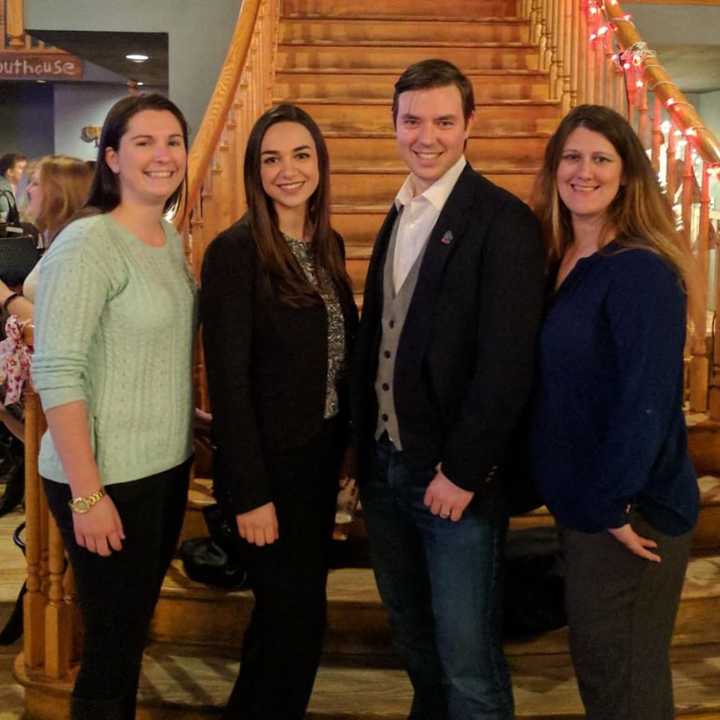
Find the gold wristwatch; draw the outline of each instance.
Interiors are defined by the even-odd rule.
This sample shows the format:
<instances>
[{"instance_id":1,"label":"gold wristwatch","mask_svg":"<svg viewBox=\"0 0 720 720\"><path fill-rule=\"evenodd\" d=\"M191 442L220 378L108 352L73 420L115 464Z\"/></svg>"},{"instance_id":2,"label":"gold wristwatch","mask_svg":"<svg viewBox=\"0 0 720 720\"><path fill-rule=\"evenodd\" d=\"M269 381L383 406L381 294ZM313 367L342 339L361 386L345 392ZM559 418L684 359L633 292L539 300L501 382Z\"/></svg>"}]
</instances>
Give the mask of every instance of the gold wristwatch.
<instances>
[{"instance_id":1,"label":"gold wristwatch","mask_svg":"<svg viewBox=\"0 0 720 720\"><path fill-rule=\"evenodd\" d=\"M103 488L101 488L93 494L83 497L72 498L68 504L73 513L82 514L86 513L104 497L106 493Z\"/></svg>"}]
</instances>

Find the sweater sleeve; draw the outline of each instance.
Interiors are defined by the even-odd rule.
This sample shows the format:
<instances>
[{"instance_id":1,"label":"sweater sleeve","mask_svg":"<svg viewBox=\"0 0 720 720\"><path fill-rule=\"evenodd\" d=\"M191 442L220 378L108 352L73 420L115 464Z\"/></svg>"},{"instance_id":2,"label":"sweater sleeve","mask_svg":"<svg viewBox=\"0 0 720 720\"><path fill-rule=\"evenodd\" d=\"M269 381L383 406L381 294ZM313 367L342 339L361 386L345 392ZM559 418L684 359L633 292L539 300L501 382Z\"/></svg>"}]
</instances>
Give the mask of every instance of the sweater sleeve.
<instances>
[{"instance_id":1,"label":"sweater sleeve","mask_svg":"<svg viewBox=\"0 0 720 720\"><path fill-rule=\"evenodd\" d=\"M202 268L201 317L203 328L203 341L212 415L213 436L218 448L216 455L216 476L236 514L249 511L272 500L269 479L263 456L261 438L252 397L251 378L251 362L253 335L255 258L242 250L251 248L251 241L232 230L218 236L206 250Z\"/></svg>"},{"instance_id":2,"label":"sweater sleeve","mask_svg":"<svg viewBox=\"0 0 720 720\"><path fill-rule=\"evenodd\" d=\"M95 218L74 222L56 240L41 262L38 292L34 310L35 332L35 345L32 363L32 379L45 410L79 400L87 401L88 357L93 337L98 330L102 313L112 290L113 283L108 265L108 245Z\"/></svg>"},{"instance_id":3,"label":"sweater sleeve","mask_svg":"<svg viewBox=\"0 0 720 720\"><path fill-rule=\"evenodd\" d=\"M596 472L595 482L588 485L595 489L587 494L586 513L605 528L619 527L627 522L626 507L648 483L653 466L666 436L679 396L678 386L682 381L682 361L686 323L686 301L677 276L662 260L644 251L628 251L617 255L615 269L606 300L606 315L613 344L619 386L613 396L607 423L606 439L598 448L597 460L590 472Z\"/></svg>"}]
</instances>

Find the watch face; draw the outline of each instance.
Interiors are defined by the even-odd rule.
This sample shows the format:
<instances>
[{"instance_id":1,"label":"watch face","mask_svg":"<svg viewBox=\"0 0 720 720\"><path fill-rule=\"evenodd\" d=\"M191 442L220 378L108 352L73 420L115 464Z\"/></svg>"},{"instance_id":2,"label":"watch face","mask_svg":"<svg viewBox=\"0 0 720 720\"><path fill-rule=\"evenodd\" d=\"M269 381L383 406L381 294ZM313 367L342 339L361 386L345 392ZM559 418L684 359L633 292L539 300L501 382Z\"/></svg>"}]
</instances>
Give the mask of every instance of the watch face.
<instances>
[{"instance_id":1,"label":"watch face","mask_svg":"<svg viewBox=\"0 0 720 720\"><path fill-rule=\"evenodd\" d=\"M75 501L74 506L75 511L79 513L86 513L89 509L89 505L85 499L82 498Z\"/></svg>"}]
</instances>

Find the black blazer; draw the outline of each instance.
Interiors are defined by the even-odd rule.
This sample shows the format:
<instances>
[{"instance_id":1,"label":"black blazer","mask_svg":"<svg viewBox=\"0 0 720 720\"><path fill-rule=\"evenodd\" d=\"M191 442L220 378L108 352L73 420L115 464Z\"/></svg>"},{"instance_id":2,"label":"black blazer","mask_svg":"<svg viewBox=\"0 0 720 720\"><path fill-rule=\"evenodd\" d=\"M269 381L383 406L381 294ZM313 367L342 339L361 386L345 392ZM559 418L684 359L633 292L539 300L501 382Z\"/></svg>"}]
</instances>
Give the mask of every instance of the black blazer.
<instances>
[{"instance_id":1,"label":"black blazer","mask_svg":"<svg viewBox=\"0 0 720 720\"><path fill-rule=\"evenodd\" d=\"M462 172L431 233L399 345L396 361L394 394L403 450L414 463L424 466L441 462L445 473L455 484L474 492L492 493L499 485L500 470L511 447L511 440L527 403L533 377L534 349L543 303L544 273L544 250L538 221L523 202L478 174L468 164ZM391 232L398 213L393 205L381 229L373 251L365 289L363 313L353 365L352 399L356 441L360 449L361 473L365 474L378 414L374 386L381 333L383 270Z\"/></svg>"},{"instance_id":2,"label":"black blazer","mask_svg":"<svg viewBox=\"0 0 720 720\"><path fill-rule=\"evenodd\" d=\"M304 445L321 429L325 406L327 363L327 316L324 304L307 308L293 308L279 301L273 292L266 273L262 270L248 223L243 219L217 237L208 247L203 260L200 306L209 394L213 418L212 429L215 446L214 475L216 497L235 514L248 511L272 500L272 487L267 461L271 454ZM337 287L345 322L347 354L351 350L357 327L357 312L350 287ZM340 418L349 419L347 377L339 379Z\"/></svg>"}]
</instances>

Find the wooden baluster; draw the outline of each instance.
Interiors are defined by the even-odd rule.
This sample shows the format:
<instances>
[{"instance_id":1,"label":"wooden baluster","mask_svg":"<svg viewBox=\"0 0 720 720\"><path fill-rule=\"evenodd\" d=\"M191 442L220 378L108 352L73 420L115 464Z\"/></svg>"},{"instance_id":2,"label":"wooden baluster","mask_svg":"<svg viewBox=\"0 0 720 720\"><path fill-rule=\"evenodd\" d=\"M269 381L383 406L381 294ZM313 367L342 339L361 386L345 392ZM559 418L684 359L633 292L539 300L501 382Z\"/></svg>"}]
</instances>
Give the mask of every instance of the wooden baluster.
<instances>
[{"instance_id":1,"label":"wooden baluster","mask_svg":"<svg viewBox=\"0 0 720 720\"><path fill-rule=\"evenodd\" d=\"M577 52L578 64L578 81L577 100L578 104L587 103L591 102L588 83L590 59L589 44L588 40L590 31L588 25L587 17L584 6L581 4L578 11L578 48Z\"/></svg>"},{"instance_id":2,"label":"wooden baluster","mask_svg":"<svg viewBox=\"0 0 720 720\"><path fill-rule=\"evenodd\" d=\"M562 70L559 45L561 41L560 4L560 0L552 0L551 11L552 15L551 36L551 88L552 96L558 99L562 97Z\"/></svg>"},{"instance_id":3,"label":"wooden baluster","mask_svg":"<svg viewBox=\"0 0 720 720\"><path fill-rule=\"evenodd\" d=\"M66 677L69 671L73 640L71 619L73 610L66 602L64 584L65 569L66 562L63 541L54 519L49 516L48 521L49 555L48 566L48 600L45 610L45 673L50 679L58 680Z\"/></svg>"},{"instance_id":4,"label":"wooden baluster","mask_svg":"<svg viewBox=\"0 0 720 720\"><path fill-rule=\"evenodd\" d=\"M75 664L79 662L82 651L83 628L80 608L76 601L76 596L74 578L72 567L68 562L63 579L64 602L70 607L69 620L71 639L71 664ZM202 391L202 385L196 386Z\"/></svg>"},{"instance_id":5,"label":"wooden baluster","mask_svg":"<svg viewBox=\"0 0 720 720\"><path fill-rule=\"evenodd\" d=\"M232 154L232 158L235 164L235 171L236 183L233 202L236 216L239 217L244 213L245 205L244 180L244 158L247 134L244 122L244 113L243 100L238 91L233 106L233 110L235 127L234 131L235 141L235 148Z\"/></svg>"},{"instance_id":6,"label":"wooden baluster","mask_svg":"<svg viewBox=\"0 0 720 720\"><path fill-rule=\"evenodd\" d=\"M529 28L530 34L529 38L531 43L539 46L540 44L542 33L542 25L541 20L542 4L541 0L532 0L531 5L530 25ZM542 67L542 53L539 53L540 57L540 64Z\"/></svg>"},{"instance_id":7,"label":"wooden baluster","mask_svg":"<svg viewBox=\"0 0 720 720\"><path fill-rule=\"evenodd\" d=\"M593 43L594 57L594 85L593 92L594 102L600 104L604 103L604 83L605 63L604 40L600 38Z\"/></svg>"},{"instance_id":8,"label":"wooden baluster","mask_svg":"<svg viewBox=\"0 0 720 720\"><path fill-rule=\"evenodd\" d=\"M572 78L573 50L573 42L572 33L573 29L572 6L572 0L560 0L561 14L561 42L560 47L562 52L560 68L561 72L561 96L563 109L566 113L572 106L572 94L571 90Z\"/></svg>"},{"instance_id":9,"label":"wooden baluster","mask_svg":"<svg viewBox=\"0 0 720 720\"><path fill-rule=\"evenodd\" d=\"M44 658L44 615L46 600L42 592L40 570L42 547L41 516L42 510L41 497L43 493L38 472L38 461L39 443L42 424L39 397L28 384L25 391L25 480L26 532L27 590L23 606L24 640L23 646L25 666L29 669L37 669L43 666Z\"/></svg>"},{"instance_id":10,"label":"wooden baluster","mask_svg":"<svg viewBox=\"0 0 720 720\"><path fill-rule=\"evenodd\" d=\"M704 276L708 281L708 289L714 291L715 302L714 311L715 324L718 322L718 311L720 307L720 252L716 247L713 278L710 284L710 207L712 171L708 163L703 163L703 176L701 190L699 233L698 240L701 248L705 248ZM713 348L712 352L714 360L709 383L708 412L711 420L720 420L720 339L717 326L712 328Z\"/></svg>"},{"instance_id":11,"label":"wooden baluster","mask_svg":"<svg viewBox=\"0 0 720 720\"><path fill-rule=\"evenodd\" d=\"M29 37L26 38L24 23L24 0L7 0L6 9L6 31L10 38L9 47L18 50L28 47L26 41L29 41Z\"/></svg>"},{"instance_id":12,"label":"wooden baluster","mask_svg":"<svg viewBox=\"0 0 720 720\"><path fill-rule=\"evenodd\" d=\"M202 200L203 190L198 195L194 208L190 209L190 220L188 224L188 235L191 242L191 264L195 278L199 277L203 254L205 246L204 237L203 203Z\"/></svg>"},{"instance_id":13,"label":"wooden baluster","mask_svg":"<svg viewBox=\"0 0 720 720\"><path fill-rule=\"evenodd\" d=\"M603 49L604 53L603 64L603 89L604 105L611 108L614 107L615 91L614 81L615 79L615 67L613 59L612 33L608 32L603 38Z\"/></svg>"},{"instance_id":14,"label":"wooden baluster","mask_svg":"<svg viewBox=\"0 0 720 720\"><path fill-rule=\"evenodd\" d=\"M691 346L691 356L689 372L690 390L690 410L694 412L706 412L708 404L709 362L707 351L705 313L702 318L694 319ZM707 246L701 238L702 233L698 234L697 242L693 248L692 235L692 207L695 188L695 179L691 143L686 139L683 177L682 200L683 234L688 247L692 248L701 267L706 267ZM708 276L705 272L703 279Z\"/></svg>"},{"instance_id":15,"label":"wooden baluster","mask_svg":"<svg viewBox=\"0 0 720 720\"><path fill-rule=\"evenodd\" d=\"M626 96L625 77L624 72L621 64L613 61L614 65L613 75L614 93L614 107L617 112L626 117L627 94Z\"/></svg>"},{"instance_id":16,"label":"wooden baluster","mask_svg":"<svg viewBox=\"0 0 720 720\"><path fill-rule=\"evenodd\" d=\"M675 134L675 127L670 115L671 125L668 134L666 149L666 192L671 206L674 205L677 188L677 172L676 155L677 137Z\"/></svg>"},{"instance_id":17,"label":"wooden baluster","mask_svg":"<svg viewBox=\"0 0 720 720\"><path fill-rule=\"evenodd\" d=\"M681 213L683 228L683 236L685 243L688 248L692 249L692 209L695 179L694 175L692 155L692 150L690 142L686 138L681 141L684 145L683 150L683 166L681 191Z\"/></svg>"},{"instance_id":18,"label":"wooden baluster","mask_svg":"<svg viewBox=\"0 0 720 720\"><path fill-rule=\"evenodd\" d=\"M550 8L550 0L542 0L540 20L540 30L539 49L541 60L541 68L548 71L550 70L550 59L548 23L548 19ZM551 83L548 88L552 89Z\"/></svg>"},{"instance_id":19,"label":"wooden baluster","mask_svg":"<svg viewBox=\"0 0 720 720\"><path fill-rule=\"evenodd\" d=\"M572 108L578 104L581 91L581 65L580 50L585 48L582 42L582 31L580 21L580 3L575 0L569 0L569 6L571 11L570 34L571 51L570 62L570 104Z\"/></svg>"},{"instance_id":20,"label":"wooden baluster","mask_svg":"<svg viewBox=\"0 0 720 720\"><path fill-rule=\"evenodd\" d=\"M644 84L637 88L638 126L638 135L644 149L649 149L651 146L651 135L650 122L648 110L647 93L647 88L644 80L639 80ZM638 75L642 76L642 72L638 72Z\"/></svg>"},{"instance_id":21,"label":"wooden baluster","mask_svg":"<svg viewBox=\"0 0 720 720\"><path fill-rule=\"evenodd\" d=\"M655 94L653 106L654 108L652 122L652 132L651 159L652 165L657 174L660 172L660 159L661 147L664 141L663 133L661 128L662 122L662 103L659 97Z\"/></svg>"}]
</instances>

